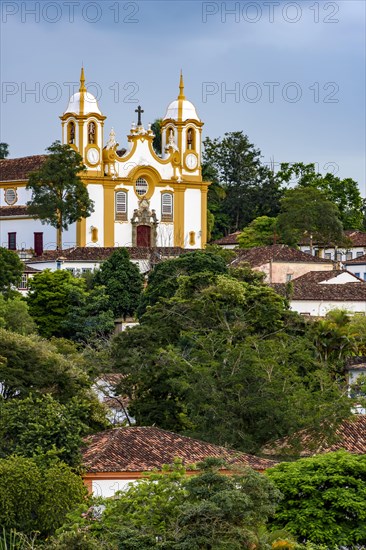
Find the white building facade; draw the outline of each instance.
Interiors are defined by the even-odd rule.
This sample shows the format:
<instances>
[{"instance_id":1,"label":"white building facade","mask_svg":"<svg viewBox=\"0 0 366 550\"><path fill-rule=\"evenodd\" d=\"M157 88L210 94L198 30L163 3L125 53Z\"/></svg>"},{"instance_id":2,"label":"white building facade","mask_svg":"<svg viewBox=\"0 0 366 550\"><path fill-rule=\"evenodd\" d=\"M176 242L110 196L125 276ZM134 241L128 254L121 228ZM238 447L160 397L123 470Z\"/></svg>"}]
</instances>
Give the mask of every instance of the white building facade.
<instances>
[{"instance_id":1,"label":"white building facade","mask_svg":"<svg viewBox=\"0 0 366 550\"><path fill-rule=\"evenodd\" d=\"M199 249L205 247L207 235L207 191L209 183L202 181L201 169L202 129L203 123L199 118L193 104L187 100L184 94L184 82L181 74L178 98L169 104L161 124L162 142L162 154L157 154L153 147L154 134L149 123L146 129L142 122L143 109L137 107L137 122L133 124L127 137L128 150L119 150L115 132L111 129L108 139L104 138L105 117L102 113L94 96L86 90L84 72L82 68L79 91L71 97L68 106L61 117L62 129L62 143L67 144L82 155L87 170L81 177L94 203L94 211L91 216L72 225L63 235L63 249L75 246L126 247L179 247L189 249ZM40 167L46 159L44 155L19 159L6 159L0 162L0 245L15 250L34 250L38 256L45 250L54 250L56 246L56 229L31 218L27 213L26 203L31 199L30 191L26 190L28 172Z\"/></svg>"}]
</instances>

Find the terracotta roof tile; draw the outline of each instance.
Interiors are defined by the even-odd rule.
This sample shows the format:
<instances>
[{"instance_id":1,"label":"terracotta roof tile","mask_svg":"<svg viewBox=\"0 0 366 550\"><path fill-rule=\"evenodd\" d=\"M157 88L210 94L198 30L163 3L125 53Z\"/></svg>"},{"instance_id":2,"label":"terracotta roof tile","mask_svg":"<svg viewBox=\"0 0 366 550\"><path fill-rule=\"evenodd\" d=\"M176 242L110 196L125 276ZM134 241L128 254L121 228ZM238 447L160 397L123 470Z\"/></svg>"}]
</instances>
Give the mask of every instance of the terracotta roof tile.
<instances>
[{"instance_id":1,"label":"terracotta roof tile","mask_svg":"<svg viewBox=\"0 0 366 550\"><path fill-rule=\"evenodd\" d=\"M366 262L366 254L362 254L364 255L355 258L351 260L346 260L345 263L347 265L352 265L365 264Z\"/></svg>"},{"instance_id":2,"label":"terracotta roof tile","mask_svg":"<svg viewBox=\"0 0 366 550\"><path fill-rule=\"evenodd\" d=\"M210 244L221 245L238 245L238 243L237 238L240 233L241 235L241 231L237 231L235 232L230 234L214 241Z\"/></svg>"},{"instance_id":3,"label":"terracotta roof tile","mask_svg":"<svg viewBox=\"0 0 366 550\"><path fill-rule=\"evenodd\" d=\"M237 265L244 262L248 262L253 268L271 262L285 262L289 263L293 262L323 264L335 264L330 260L316 257L291 247L284 245L269 245L271 246L256 247L249 249L237 249L236 251L237 257L233 260L232 265Z\"/></svg>"},{"instance_id":4,"label":"terracotta roof tile","mask_svg":"<svg viewBox=\"0 0 366 550\"><path fill-rule=\"evenodd\" d=\"M28 215L27 210L27 206L19 205L17 206L1 206L0 209L0 217L17 216L24 216Z\"/></svg>"},{"instance_id":5,"label":"terracotta roof tile","mask_svg":"<svg viewBox=\"0 0 366 550\"><path fill-rule=\"evenodd\" d=\"M366 415L355 415L352 419L344 421L335 431L336 441L329 445L325 437L319 444L317 436L316 442L313 436L307 431L300 432L298 435L301 447L300 456L310 456L316 454L336 451L343 449L353 454L366 454ZM267 445L261 451L268 456L279 456L288 453L291 449L291 437L285 437L274 442L273 444Z\"/></svg>"},{"instance_id":6,"label":"terracotta roof tile","mask_svg":"<svg viewBox=\"0 0 366 550\"><path fill-rule=\"evenodd\" d=\"M50 261L54 261L61 257L68 261L102 261L107 259L119 248L115 247L99 247L78 247L67 249L61 251L53 250L44 251L42 255L33 260L32 263ZM132 247L126 247L131 259L146 259L150 258L158 260L177 257L184 253L187 253L188 251L178 247L158 247L154 248Z\"/></svg>"},{"instance_id":7,"label":"terracotta roof tile","mask_svg":"<svg viewBox=\"0 0 366 550\"><path fill-rule=\"evenodd\" d=\"M125 427L105 431L85 438L86 448L83 452L83 463L88 472L137 472L150 471L154 469L161 469L164 464L172 464L175 458L180 457L186 465L197 463L208 457L216 457L223 458L230 464L250 466L258 470L263 470L274 465L273 461L227 449L222 447L154 427Z\"/></svg>"},{"instance_id":8,"label":"terracotta roof tile","mask_svg":"<svg viewBox=\"0 0 366 550\"><path fill-rule=\"evenodd\" d=\"M324 285L305 281L296 283L296 278L292 283L291 300L311 300L334 301L347 301L366 302L366 284L362 281L352 283ZM277 293L283 296L286 296L287 284L285 283L275 283L270 285Z\"/></svg>"},{"instance_id":9,"label":"terracotta roof tile","mask_svg":"<svg viewBox=\"0 0 366 550\"><path fill-rule=\"evenodd\" d=\"M37 269L36 269L27 265L25 265L23 270L25 274L26 273L39 273L42 271Z\"/></svg>"},{"instance_id":10,"label":"terracotta roof tile","mask_svg":"<svg viewBox=\"0 0 366 550\"><path fill-rule=\"evenodd\" d=\"M319 283L327 281L345 273L351 276L354 280L354 282L363 282L363 280L356 276L352 273L346 270L336 270L334 269L329 271L311 271L305 274L294 279L292 282L297 284L300 283Z\"/></svg>"},{"instance_id":11,"label":"terracotta roof tile","mask_svg":"<svg viewBox=\"0 0 366 550\"><path fill-rule=\"evenodd\" d=\"M0 160L0 181L10 181L27 180L30 172L39 169L46 159L48 155L35 155L26 157L11 159L4 159Z\"/></svg>"},{"instance_id":12,"label":"terracotta roof tile","mask_svg":"<svg viewBox=\"0 0 366 550\"><path fill-rule=\"evenodd\" d=\"M361 247L366 246L366 232L357 230L345 230L344 235L349 242L350 247ZM335 246L334 243L329 243L324 245L323 243L320 244L316 242L313 242L313 246L319 246L322 248L332 248ZM304 245L310 245L310 238L303 238L299 244ZM343 248L342 246L339 248Z\"/></svg>"}]
</instances>

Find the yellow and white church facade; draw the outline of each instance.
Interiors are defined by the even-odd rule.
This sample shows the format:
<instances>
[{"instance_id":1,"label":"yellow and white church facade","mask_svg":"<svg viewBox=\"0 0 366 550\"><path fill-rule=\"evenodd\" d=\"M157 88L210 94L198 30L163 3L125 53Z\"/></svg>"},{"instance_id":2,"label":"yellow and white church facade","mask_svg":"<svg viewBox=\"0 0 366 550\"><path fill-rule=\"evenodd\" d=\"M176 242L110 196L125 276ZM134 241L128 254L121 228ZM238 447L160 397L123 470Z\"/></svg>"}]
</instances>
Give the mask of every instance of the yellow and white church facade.
<instances>
[{"instance_id":1,"label":"yellow and white church facade","mask_svg":"<svg viewBox=\"0 0 366 550\"><path fill-rule=\"evenodd\" d=\"M207 193L209 182L203 181L201 172L202 130L203 122L199 119L195 106L185 98L183 77L181 73L178 98L169 104L161 124L162 152L159 156L153 148L154 134L149 123L146 129L142 121L142 110L140 106L136 109L137 122L132 124L127 139L128 145L127 149L120 149L113 128L105 137L105 117L99 107L97 99L86 89L84 71L82 68L79 91L70 98L68 106L61 117L62 129L62 143L67 144L82 155L87 169L81 176L94 203L94 211L91 216L72 225L63 236L64 247L159 247L204 248L207 236ZM56 230L27 215L25 204L30 198L30 192L25 189L27 180L26 167L20 168L21 162L29 158L28 166L37 166L43 161L41 156L22 159L7 159L0 162L0 245L14 249L55 249Z\"/></svg>"}]
</instances>

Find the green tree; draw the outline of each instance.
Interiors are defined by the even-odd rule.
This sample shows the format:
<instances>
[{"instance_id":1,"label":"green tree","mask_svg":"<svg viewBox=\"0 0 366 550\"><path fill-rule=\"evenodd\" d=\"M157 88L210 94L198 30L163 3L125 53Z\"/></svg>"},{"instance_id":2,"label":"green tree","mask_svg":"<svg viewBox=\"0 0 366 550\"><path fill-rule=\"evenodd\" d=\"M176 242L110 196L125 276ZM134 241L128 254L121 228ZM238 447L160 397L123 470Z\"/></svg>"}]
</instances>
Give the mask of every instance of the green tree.
<instances>
[{"instance_id":1,"label":"green tree","mask_svg":"<svg viewBox=\"0 0 366 550\"><path fill-rule=\"evenodd\" d=\"M366 456L352 455L344 451L339 451L335 453L329 453L291 463L282 463L266 472L269 479L273 481L284 497L277 510L273 520L273 526L284 528L298 537L303 542L308 541L325 544L330 548L362 546L366 543Z\"/></svg>"},{"instance_id":2,"label":"green tree","mask_svg":"<svg viewBox=\"0 0 366 550\"><path fill-rule=\"evenodd\" d=\"M35 460L18 456L12 456L6 459L0 459L0 524L8 529L15 529L28 535L38 530L43 539L54 533L63 523L67 513L85 500L86 490L80 477L72 472L70 468L60 461Z\"/></svg>"},{"instance_id":3,"label":"green tree","mask_svg":"<svg viewBox=\"0 0 366 550\"><path fill-rule=\"evenodd\" d=\"M2 143L4 142L0 143L0 159L4 159L8 157L9 153L9 147L7 143Z\"/></svg>"},{"instance_id":4,"label":"green tree","mask_svg":"<svg viewBox=\"0 0 366 550\"><path fill-rule=\"evenodd\" d=\"M96 286L92 291L86 291L86 281L81 278L76 278L66 270L60 270L53 272L47 269L30 280L27 301L30 313L37 325L40 335L49 338L53 336L68 338L84 343L96 337L110 334L115 326L109 297L105 294L105 287Z\"/></svg>"},{"instance_id":5,"label":"green tree","mask_svg":"<svg viewBox=\"0 0 366 550\"><path fill-rule=\"evenodd\" d=\"M225 133L223 138L214 139L206 138L204 142L204 148L203 161L210 166L211 174L224 190L225 196L220 203L220 212L228 217L229 222L225 232L231 232L241 229L258 216L276 216L279 210L279 200L283 194L278 179L270 168L262 164L260 150L255 148L243 132ZM212 208L210 200L208 208Z\"/></svg>"},{"instance_id":6,"label":"green tree","mask_svg":"<svg viewBox=\"0 0 366 550\"><path fill-rule=\"evenodd\" d=\"M0 327L21 334L26 335L31 334L36 332L36 326L32 318L29 313L26 301L20 296L16 296L6 299L0 294Z\"/></svg>"},{"instance_id":7,"label":"green tree","mask_svg":"<svg viewBox=\"0 0 366 550\"><path fill-rule=\"evenodd\" d=\"M162 119L155 119L151 126L151 130L152 130L155 136L153 140L153 146L154 150L157 155L161 155L162 153L162 142L161 129Z\"/></svg>"},{"instance_id":8,"label":"green tree","mask_svg":"<svg viewBox=\"0 0 366 550\"><path fill-rule=\"evenodd\" d=\"M0 293L9 292L12 287L16 286L20 283L23 270L23 265L21 261L16 253L10 250L0 247Z\"/></svg>"},{"instance_id":9,"label":"green tree","mask_svg":"<svg viewBox=\"0 0 366 550\"><path fill-rule=\"evenodd\" d=\"M72 360L61 355L52 344L43 340L36 336L25 336L4 330L0 328L0 357L4 361L0 365L0 386L2 398L9 399L26 397L31 393L49 393L62 402L82 393L90 386L90 380L84 371Z\"/></svg>"},{"instance_id":10,"label":"green tree","mask_svg":"<svg viewBox=\"0 0 366 550\"><path fill-rule=\"evenodd\" d=\"M227 466L221 461L213 458L197 465L197 475L187 477L178 460L170 471L166 466L162 472L153 473L138 481L120 494L118 498L105 501L106 509L98 521L85 514L86 518L78 527L77 534L89 530L100 543L107 541L111 542L113 547L123 550L158 548L166 550L189 550L249 549L258 545L258 534L265 529L265 524L269 515L273 514L280 496L278 490L263 476L249 469L236 470L231 476L222 474L218 468Z\"/></svg>"},{"instance_id":11,"label":"green tree","mask_svg":"<svg viewBox=\"0 0 366 550\"><path fill-rule=\"evenodd\" d=\"M273 218L266 216L261 216L252 221L248 226L244 228L242 233L237 238L240 248L251 248L261 246L272 245L279 241L277 231L277 218Z\"/></svg>"},{"instance_id":12,"label":"green tree","mask_svg":"<svg viewBox=\"0 0 366 550\"><path fill-rule=\"evenodd\" d=\"M143 284L143 276L141 275L138 267L130 261L129 254L125 248L119 248L114 251L108 260L103 263L99 271L96 272L94 280L96 284L104 285L109 299L109 306L115 317L125 317L134 314L137 308L142 290Z\"/></svg>"},{"instance_id":13,"label":"green tree","mask_svg":"<svg viewBox=\"0 0 366 550\"><path fill-rule=\"evenodd\" d=\"M225 261L222 257L210 252L195 251L188 254L184 254L175 259L167 260L155 266L148 279L148 285L141 297L141 301L138 310L138 315L141 316L146 310L147 306L151 306L158 302L161 298L171 298L175 293L178 288L178 277L187 274L192 275L196 273L226 273L227 269Z\"/></svg>"},{"instance_id":14,"label":"green tree","mask_svg":"<svg viewBox=\"0 0 366 550\"><path fill-rule=\"evenodd\" d=\"M281 170L277 175L283 181L287 183L296 178L299 187L310 187L315 188L324 193L327 199L337 206L339 213L340 219L343 225L344 229L363 229L363 212L362 214L363 200L358 185L355 181L350 178L341 179L333 174L329 173L322 175L316 172L314 164L309 164L297 163L291 164L285 163L281 165Z\"/></svg>"},{"instance_id":15,"label":"green tree","mask_svg":"<svg viewBox=\"0 0 366 550\"><path fill-rule=\"evenodd\" d=\"M115 370L125 375L119 390L130 397L129 411L140 425L153 425L205 439L221 445L227 444L244 451L255 452L267 441L293 433L302 428L311 427L317 433L329 430L350 414L350 402L337 380L332 376L331 367L320 362L311 336L301 320L288 311L286 302L271 289L256 280L247 282L240 279L249 275L235 273L238 277L199 272L191 276L181 275L177 282L178 288L173 298L162 300L147 310L141 318L141 325L116 337L112 342L111 356Z\"/></svg>"},{"instance_id":16,"label":"green tree","mask_svg":"<svg viewBox=\"0 0 366 550\"><path fill-rule=\"evenodd\" d=\"M62 250L62 230L67 230L69 225L83 218L89 217L94 210L94 204L89 197L88 192L79 175L86 170L82 157L68 145L61 145L60 141L55 141L47 150L50 154L39 170L30 173L26 189L32 191L32 199L27 203L29 214L38 218L44 223L48 223L57 229L57 249Z\"/></svg>"},{"instance_id":17,"label":"green tree","mask_svg":"<svg viewBox=\"0 0 366 550\"><path fill-rule=\"evenodd\" d=\"M281 211L278 217L278 229L283 239L290 244L297 245L306 235L310 240L310 248L314 242L325 245L330 243L341 244L344 242L344 237L342 224L340 220L337 207L330 201L326 197L322 192L315 188L311 187L299 187L287 191L285 195L281 200Z\"/></svg>"},{"instance_id":18,"label":"green tree","mask_svg":"<svg viewBox=\"0 0 366 550\"><path fill-rule=\"evenodd\" d=\"M24 399L15 399L8 401L0 400L0 457L4 458L13 454L31 458L38 455L43 455L52 450L63 461L74 468L80 465L81 457L80 450L84 436L91 433L90 423L102 429L107 423L98 417L98 405L91 400L73 398L65 404L60 403L47 394L37 397L30 396Z\"/></svg>"}]
</instances>

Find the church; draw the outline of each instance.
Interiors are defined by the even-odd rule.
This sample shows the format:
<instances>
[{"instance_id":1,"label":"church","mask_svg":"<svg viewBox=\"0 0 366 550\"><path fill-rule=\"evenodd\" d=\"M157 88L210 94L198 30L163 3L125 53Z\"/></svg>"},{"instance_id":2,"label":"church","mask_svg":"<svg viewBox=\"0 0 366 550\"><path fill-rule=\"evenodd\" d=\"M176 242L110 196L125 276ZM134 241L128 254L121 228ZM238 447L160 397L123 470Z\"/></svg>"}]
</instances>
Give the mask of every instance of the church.
<instances>
[{"instance_id":1,"label":"church","mask_svg":"<svg viewBox=\"0 0 366 550\"><path fill-rule=\"evenodd\" d=\"M203 123L198 116L195 106L185 98L183 75L181 73L178 97L168 105L161 124L162 150L161 156L153 148L154 134L149 123L146 128L142 120L144 112L140 106L136 109L136 122L132 124L127 139L128 149L119 148L113 127L107 137L104 132L106 118L103 114L96 99L86 88L84 71L82 67L79 91L72 96L65 111L61 117L62 133L62 143L68 145L81 154L87 169L81 177L94 204L94 211L90 216L71 225L68 230L63 232L63 248L84 247L177 247L185 249L200 249L205 246L207 237L207 193L209 182L203 181L201 172L202 132ZM29 216L26 204L32 196L26 188L29 173L39 168L48 156L37 155L29 157L0 160L0 246L14 250L23 251L34 251L36 255L41 255L43 250L56 250L56 229Z\"/></svg>"}]
</instances>

